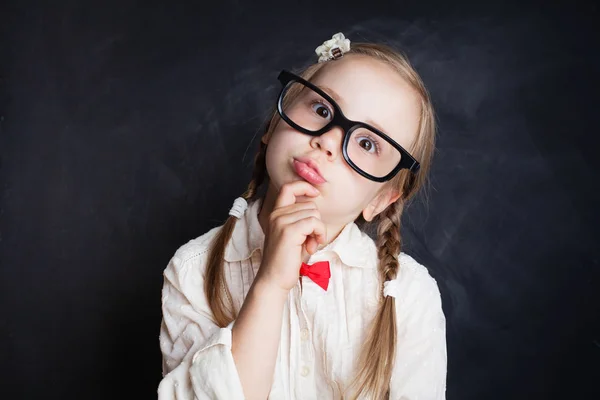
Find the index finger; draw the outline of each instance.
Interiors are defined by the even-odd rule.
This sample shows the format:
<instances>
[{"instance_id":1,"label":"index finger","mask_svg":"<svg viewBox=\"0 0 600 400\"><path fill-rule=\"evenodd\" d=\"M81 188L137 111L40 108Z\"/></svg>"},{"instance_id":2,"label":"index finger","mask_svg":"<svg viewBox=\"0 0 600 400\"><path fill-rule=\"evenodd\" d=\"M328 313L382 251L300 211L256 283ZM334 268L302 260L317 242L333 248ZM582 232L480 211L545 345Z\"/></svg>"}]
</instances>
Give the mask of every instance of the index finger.
<instances>
[{"instance_id":1,"label":"index finger","mask_svg":"<svg viewBox=\"0 0 600 400\"><path fill-rule=\"evenodd\" d=\"M278 196L275 202L274 209L294 204L296 203L296 198L299 196L305 196L316 197L321 193L313 186L305 181L295 181L293 182L284 184L281 188Z\"/></svg>"}]
</instances>

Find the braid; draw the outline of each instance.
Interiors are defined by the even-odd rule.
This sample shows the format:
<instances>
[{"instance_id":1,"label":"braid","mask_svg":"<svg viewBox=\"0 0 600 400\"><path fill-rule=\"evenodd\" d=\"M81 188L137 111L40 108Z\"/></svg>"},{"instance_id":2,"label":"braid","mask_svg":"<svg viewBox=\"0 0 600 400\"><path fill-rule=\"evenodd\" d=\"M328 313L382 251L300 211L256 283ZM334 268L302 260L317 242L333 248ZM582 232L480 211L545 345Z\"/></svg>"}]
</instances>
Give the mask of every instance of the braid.
<instances>
[{"instance_id":1,"label":"braid","mask_svg":"<svg viewBox=\"0 0 600 400\"><path fill-rule=\"evenodd\" d=\"M266 173L266 161L265 163L267 145L261 141L260 144L259 150L255 157L253 172L251 180L246 191L242 196L244 198L248 201L253 199L256 194L258 187L263 183Z\"/></svg>"},{"instance_id":2,"label":"braid","mask_svg":"<svg viewBox=\"0 0 600 400\"><path fill-rule=\"evenodd\" d=\"M400 227L400 223L403 207L403 202L397 201L388 206L380 218L380 222L378 226L377 244L379 261L379 269L383 281L395 279L398 271L398 256L401 246Z\"/></svg>"},{"instance_id":3,"label":"braid","mask_svg":"<svg viewBox=\"0 0 600 400\"><path fill-rule=\"evenodd\" d=\"M389 398L389 388L396 349L396 316L395 299L391 297L385 297L374 319L365 344L362 349L360 366L355 383L358 389L357 393L353 396L354 399L361 398L366 395L375 399ZM404 203L400 200L391 204L380 214L378 227L377 244L379 263L379 272L383 282L397 278L399 265L398 258L401 246L400 227L401 216L404 207Z\"/></svg>"},{"instance_id":4,"label":"braid","mask_svg":"<svg viewBox=\"0 0 600 400\"><path fill-rule=\"evenodd\" d=\"M221 327L227 326L234 318L233 301L229 290L226 283L224 267L224 256L226 247L231 238L237 219L236 217L229 216L222 228L215 237L208 258L208 262L205 277L204 289L207 297L207 301L217 323ZM258 189L263 182L266 175L266 165L265 161L267 145L261 142L259 150L255 157L254 167L251 181L248 185L247 189L242 196L248 202L255 198Z\"/></svg>"}]
</instances>

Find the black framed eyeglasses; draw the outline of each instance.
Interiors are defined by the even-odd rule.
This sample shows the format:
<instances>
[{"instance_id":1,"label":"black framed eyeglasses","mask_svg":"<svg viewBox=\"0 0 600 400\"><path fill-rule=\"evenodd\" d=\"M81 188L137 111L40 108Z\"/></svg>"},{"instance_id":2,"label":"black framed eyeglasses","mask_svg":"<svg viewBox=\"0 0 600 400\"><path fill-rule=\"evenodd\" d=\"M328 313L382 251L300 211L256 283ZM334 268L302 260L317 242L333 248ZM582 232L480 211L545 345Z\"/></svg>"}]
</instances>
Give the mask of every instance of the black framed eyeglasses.
<instances>
[{"instance_id":1,"label":"black framed eyeglasses","mask_svg":"<svg viewBox=\"0 0 600 400\"><path fill-rule=\"evenodd\" d=\"M384 182L390 180L402 169L407 169L416 174L420 167L419 162L399 144L383 132L364 122L351 120L344 116L339 105L324 91L310 82L286 70L282 70L278 77L283 86L277 101L277 110L282 119L298 131L314 136L319 136L337 126L342 127L344 134L342 145L342 153L345 160L353 169L365 178L378 182Z\"/></svg>"}]
</instances>

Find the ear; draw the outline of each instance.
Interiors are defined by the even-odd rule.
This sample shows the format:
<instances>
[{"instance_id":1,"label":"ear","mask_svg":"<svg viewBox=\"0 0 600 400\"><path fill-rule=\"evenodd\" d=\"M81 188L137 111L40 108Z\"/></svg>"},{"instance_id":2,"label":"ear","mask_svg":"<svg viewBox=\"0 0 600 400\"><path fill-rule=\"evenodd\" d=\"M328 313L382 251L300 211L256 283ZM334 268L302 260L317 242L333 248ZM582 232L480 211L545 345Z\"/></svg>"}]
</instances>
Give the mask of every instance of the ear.
<instances>
[{"instance_id":1,"label":"ear","mask_svg":"<svg viewBox=\"0 0 600 400\"><path fill-rule=\"evenodd\" d=\"M261 142L266 145L267 144L268 144L269 139L269 135L265 134L264 134L261 139Z\"/></svg>"},{"instance_id":2,"label":"ear","mask_svg":"<svg viewBox=\"0 0 600 400\"><path fill-rule=\"evenodd\" d=\"M392 189L383 191L374 198L367 206L362 212L363 218L367 221L372 221L376 216L387 208L391 204L399 199L401 194L397 191Z\"/></svg>"}]
</instances>

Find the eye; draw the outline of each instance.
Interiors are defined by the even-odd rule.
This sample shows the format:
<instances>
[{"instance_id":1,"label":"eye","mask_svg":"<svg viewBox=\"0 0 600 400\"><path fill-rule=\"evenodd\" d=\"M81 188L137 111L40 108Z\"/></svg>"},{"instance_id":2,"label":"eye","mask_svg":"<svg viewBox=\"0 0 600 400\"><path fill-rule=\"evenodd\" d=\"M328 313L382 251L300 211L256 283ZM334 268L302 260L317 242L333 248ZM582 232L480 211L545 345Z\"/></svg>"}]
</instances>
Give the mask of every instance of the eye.
<instances>
[{"instance_id":1,"label":"eye","mask_svg":"<svg viewBox=\"0 0 600 400\"><path fill-rule=\"evenodd\" d=\"M332 113L328 107L324 104L320 102L316 102L311 105L312 110L319 116L326 119L331 119Z\"/></svg>"},{"instance_id":2,"label":"eye","mask_svg":"<svg viewBox=\"0 0 600 400\"><path fill-rule=\"evenodd\" d=\"M378 141L368 135L364 135L362 136L357 138L357 141L360 147L367 152L373 154L379 154L380 152L380 147Z\"/></svg>"}]
</instances>

